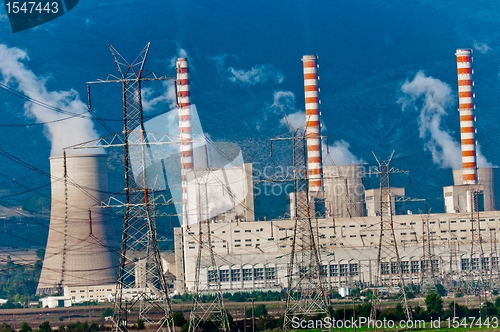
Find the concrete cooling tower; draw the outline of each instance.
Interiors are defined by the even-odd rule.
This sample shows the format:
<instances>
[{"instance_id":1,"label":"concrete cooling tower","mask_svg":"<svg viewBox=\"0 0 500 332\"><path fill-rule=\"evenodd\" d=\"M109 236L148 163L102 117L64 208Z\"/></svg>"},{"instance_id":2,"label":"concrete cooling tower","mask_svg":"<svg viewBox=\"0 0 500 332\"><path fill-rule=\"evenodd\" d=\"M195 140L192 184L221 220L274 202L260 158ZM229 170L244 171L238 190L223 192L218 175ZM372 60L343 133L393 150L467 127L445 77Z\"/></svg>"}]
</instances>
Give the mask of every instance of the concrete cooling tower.
<instances>
[{"instance_id":1,"label":"concrete cooling tower","mask_svg":"<svg viewBox=\"0 0 500 332\"><path fill-rule=\"evenodd\" d=\"M50 227L44 260L37 290L37 294L54 294L66 286L87 286L108 284L116 282L116 270L109 247L108 222L104 216L102 208L96 207L97 203L106 198L107 186L107 155L75 155L65 157L50 157L51 189L51 206ZM65 182L65 168L67 175Z\"/></svg>"}]
</instances>

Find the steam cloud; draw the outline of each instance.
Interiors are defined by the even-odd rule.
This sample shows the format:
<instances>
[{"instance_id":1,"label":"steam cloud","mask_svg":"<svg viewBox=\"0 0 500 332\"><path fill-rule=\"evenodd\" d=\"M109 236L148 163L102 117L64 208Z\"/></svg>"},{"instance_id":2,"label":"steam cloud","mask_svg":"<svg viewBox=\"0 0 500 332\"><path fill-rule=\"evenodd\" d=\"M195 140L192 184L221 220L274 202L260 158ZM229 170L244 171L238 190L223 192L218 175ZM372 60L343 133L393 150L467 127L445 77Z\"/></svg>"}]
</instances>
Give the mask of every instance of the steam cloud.
<instances>
[{"instance_id":1,"label":"steam cloud","mask_svg":"<svg viewBox=\"0 0 500 332\"><path fill-rule=\"evenodd\" d=\"M293 130L305 128L306 120L305 112L295 108L295 96L293 92L289 91L278 91L273 93L273 103L270 109L279 114L285 114L290 112L286 117L280 120L280 125L289 127ZM365 162L363 160L358 158L349 150L350 144L344 140L334 141L333 145L327 146L323 143L323 164L327 166L330 165L344 165L361 163ZM326 128L322 125L322 129Z\"/></svg>"},{"instance_id":2,"label":"steam cloud","mask_svg":"<svg viewBox=\"0 0 500 332\"><path fill-rule=\"evenodd\" d=\"M349 150L350 144L344 140L334 141L333 145L328 146L328 150L324 144L322 148L323 152L323 162L324 166L339 165L360 164L365 163L363 160L357 157Z\"/></svg>"},{"instance_id":3,"label":"steam cloud","mask_svg":"<svg viewBox=\"0 0 500 332\"><path fill-rule=\"evenodd\" d=\"M45 134L52 144L51 155L62 155L63 148L98 138L86 106L79 98L78 93L72 89L68 91L47 91L45 83L46 79L38 78L32 71L27 68L23 62L29 60L27 53L21 49L0 44L0 74L2 79L2 83L24 94L30 98L51 106L72 113L70 114L60 113L28 101L24 105L25 114L29 117L35 117L38 123L45 123ZM75 149L70 151L67 153L75 153ZM52 122L61 119L67 120L56 122Z\"/></svg>"},{"instance_id":4,"label":"steam cloud","mask_svg":"<svg viewBox=\"0 0 500 332\"><path fill-rule=\"evenodd\" d=\"M172 80L162 81L162 89L163 93L159 95L156 95L156 90L149 88L141 88L142 95L143 111L148 112L154 110L157 105L167 104L169 109L170 109L176 106L176 93L174 84L176 83ZM169 61L169 69L175 70L176 63L178 58L182 57L187 59L187 51L178 45L176 55L172 56ZM188 58L189 67L192 67L191 63Z\"/></svg>"},{"instance_id":5,"label":"steam cloud","mask_svg":"<svg viewBox=\"0 0 500 332\"><path fill-rule=\"evenodd\" d=\"M426 140L424 150L431 151L433 162L443 168L450 168L457 169L461 168L461 149L460 145L448 132L441 121L448 115L447 108L453 104L452 91L449 85L437 79L427 76L421 71L419 71L411 82L407 80L402 86L401 91L406 95L397 100L402 106L403 111L410 109L420 112L418 120L420 137ZM493 167L481 153L477 146L478 164L479 167Z\"/></svg>"},{"instance_id":6,"label":"steam cloud","mask_svg":"<svg viewBox=\"0 0 500 332\"><path fill-rule=\"evenodd\" d=\"M228 68L229 76L229 80L233 82L239 82L248 84L255 85L259 83L263 83L269 81L279 84L283 82L284 78L283 74L272 65L268 64L260 64L255 66L248 70L238 69L231 67Z\"/></svg>"}]
</instances>

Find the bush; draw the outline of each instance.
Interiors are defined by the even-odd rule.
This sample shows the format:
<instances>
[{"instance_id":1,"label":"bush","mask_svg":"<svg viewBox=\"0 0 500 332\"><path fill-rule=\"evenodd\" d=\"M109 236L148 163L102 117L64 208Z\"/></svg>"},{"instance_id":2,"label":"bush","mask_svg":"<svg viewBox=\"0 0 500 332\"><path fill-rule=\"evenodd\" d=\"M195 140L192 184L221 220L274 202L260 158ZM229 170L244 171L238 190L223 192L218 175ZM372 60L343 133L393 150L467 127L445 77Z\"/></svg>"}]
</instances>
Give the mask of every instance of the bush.
<instances>
[{"instance_id":1,"label":"bush","mask_svg":"<svg viewBox=\"0 0 500 332\"><path fill-rule=\"evenodd\" d=\"M52 331L49 321L44 321L40 326L38 330L38 331L43 332L50 332Z\"/></svg>"},{"instance_id":2,"label":"bush","mask_svg":"<svg viewBox=\"0 0 500 332\"><path fill-rule=\"evenodd\" d=\"M21 327L19 331L22 332L28 332L32 331L32 328L25 322L24 321L21 325Z\"/></svg>"},{"instance_id":3,"label":"bush","mask_svg":"<svg viewBox=\"0 0 500 332\"><path fill-rule=\"evenodd\" d=\"M268 314L266 306L263 304L256 304L254 310L254 316L255 318L262 317L266 317ZM252 308L250 305L250 307L246 309L245 317L250 318L252 317Z\"/></svg>"},{"instance_id":4,"label":"bush","mask_svg":"<svg viewBox=\"0 0 500 332\"><path fill-rule=\"evenodd\" d=\"M10 325L9 325L5 323L4 322L1 328L0 327L0 332L13 332L13 330Z\"/></svg>"},{"instance_id":5,"label":"bush","mask_svg":"<svg viewBox=\"0 0 500 332\"><path fill-rule=\"evenodd\" d=\"M113 316L113 309L109 308L106 308L101 315L101 318L105 319L104 318L109 316Z\"/></svg>"}]
</instances>

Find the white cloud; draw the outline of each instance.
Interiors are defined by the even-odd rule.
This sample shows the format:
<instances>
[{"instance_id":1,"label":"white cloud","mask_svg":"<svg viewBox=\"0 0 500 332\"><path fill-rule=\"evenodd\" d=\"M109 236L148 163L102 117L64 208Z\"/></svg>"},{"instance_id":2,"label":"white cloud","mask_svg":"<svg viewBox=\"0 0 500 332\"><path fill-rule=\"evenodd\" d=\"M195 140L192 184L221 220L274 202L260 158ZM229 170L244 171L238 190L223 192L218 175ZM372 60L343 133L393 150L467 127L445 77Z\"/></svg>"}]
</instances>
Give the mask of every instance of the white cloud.
<instances>
[{"instance_id":1,"label":"white cloud","mask_svg":"<svg viewBox=\"0 0 500 332\"><path fill-rule=\"evenodd\" d=\"M270 108L277 114L291 112L295 111L295 96L294 92L281 90L273 92L273 103Z\"/></svg>"},{"instance_id":2,"label":"white cloud","mask_svg":"<svg viewBox=\"0 0 500 332\"><path fill-rule=\"evenodd\" d=\"M487 53L490 49L491 50L493 49L490 47L485 43L480 43L476 41L475 40L473 45L475 50L478 51L483 54Z\"/></svg>"},{"instance_id":3,"label":"white cloud","mask_svg":"<svg viewBox=\"0 0 500 332\"><path fill-rule=\"evenodd\" d=\"M227 68L229 74L228 79L233 82L238 82L248 84L255 85L259 83L264 83L270 81L278 84L282 83L284 79L284 75L274 66L270 64L260 64L255 66L248 70L240 69L236 69L232 67Z\"/></svg>"},{"instance_id":4,"label":"white cloud","mask_svg":"<svg viewBox=\"0 0 500 332\"><path fill-rule=\"evenodd\" d=\"M288 127L293 130L299 129L303 129L305 128L306 120L305 113L302 111L298 111L296 112L288 115L284 118L280 120L280 124L284 126Z\"/></svg>"},{"instance_id":5,"label":"white cloud","mask_svg":"<svg viewBox=\"0 0 500 332\"><path fill-rule=\"evenodd\" d=\"M280 120L280 125L284 126L293 130L305 127L305 113L295 107L295 96L294 92L281 90L273 92L273 104L269 108L270 111L282 117Z\"/></svg>"},{"instance_id":6,"label":"white cloud","mask_svg":"<svg viewBox=\"0 0 500 332\"><path fill-rule=\"evenodd\" d=\"M52 144L51 155L61 155L64 147L66 147L98 138L97 134L87 109L87 105L80 100L78 94L75 90L63 91L48 91L45 85L46 79L39 78L30 70L25 66L24 62L29 60L26 52L21 49L0 44L0 75L3 83L33 99L51 106L48 108L28 101L23 105L27 116L34 117L38 123L45 123L45 133ZM53 108L62 109L64 112L52 109ZM79 114L79 116L71 117L74 114ZM53 122L62 119L67 119L63 121Z\"/></svg>"},{"instance_id":7,"label":"white cloud","mask_svg":"<svg viewBox=\"0 0 500 332\"><path fill-rule=\"evenodd\" d=\"M452 91L449 85L437 79L427 76L422 72L418 72L412 81L407 81L402 85L401 90L405 95L397 101L402 105L402 110L406 111L410 109L420 112L418 120L420 137L426 140L424 150L430 151L432 156L433 162L441 167L457 169L461 168L461 146L449 133L441 121L448 115L447 108L453 105ZM477 149L478 160L481 160L482 165L489 164Z\"/></svg>"},{"instance_id":8,"label":"white cloud","mask_svg":"<svg viewBox=\"0 0 500 332\"><path fill-rule=\"evenodd\" d=\"M349 150L350 144L344 140L334 141L333 145L327 147L324 143L322 147L323 153L323 163L325 166L338 165L361 164L365 162L356 156Z\"/></svg>"},{"instance_id":9,"label":"white cloud","mask_svg":"<svg viewBox=\"0 0 500 332\"><path fill-rule=\"evenodd\" d=\"M148 112L155 109L158 106L166 105L165 107L169 109L176 105L176 100L175 89L173 80L170 80L162 82L162 89L163 93L156 95L155 90L148 88L142 88L142 100L143 108L144 112Z\"/></svg>"}]
</instances>

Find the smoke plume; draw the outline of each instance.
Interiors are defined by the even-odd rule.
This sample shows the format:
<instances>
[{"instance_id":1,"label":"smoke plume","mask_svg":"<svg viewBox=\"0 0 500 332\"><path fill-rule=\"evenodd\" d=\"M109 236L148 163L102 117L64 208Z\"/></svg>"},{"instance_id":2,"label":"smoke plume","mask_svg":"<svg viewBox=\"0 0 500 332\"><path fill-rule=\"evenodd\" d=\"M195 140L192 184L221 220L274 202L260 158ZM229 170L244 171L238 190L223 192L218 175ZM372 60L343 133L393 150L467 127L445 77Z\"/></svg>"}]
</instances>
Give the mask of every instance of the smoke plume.
<instances>
[{"instance_id":1,"label":"smoke plume","mask_svg":"<svg viewBox=\"0 0 500 332\"><path fill-rule=\"evenodd\" d=\"M18 48L0 44L0 73L3 84L25 95L31 99L50 106L50 109L41 105L29 101L24 104L24 108L26 116L35 118L37 123L45 123L45 134L52 144L51 155L62 155L63 148L98 138L86 106L79 98L78 93L72 89L68 91L48 91L46 87L46 78L42 79L36 76L24 63L29 60L26 52ZM75 151L70 149L69 153Z\"/></svg>"},{"instance_id":2,"label":"smoke plume","mask_svg":"<svg viewBox=\"0 0 500 332\"><path fill-rule=\"evenodd\" d=\"M421 71L416 74L412 81L407 81L402 85L401 90L405 95L397 101L402 105L402 111L414 110L419 112L418 125L419 123L419 136L427 141L424 146L424 150L430 151L432 156L433 162L443 168L450 168L457 169L461 168L461 149L460 145L449 133L447 128L442 122L448 114L447 108L453 105L453 99L451 87L447 84L439 80L426 75ZM477 151L479 167L491 167L491 165L481 153L478 146Z\"/></svg>"},{"instance_id":3,"label":"smoke plume","mask_svg":"<svg viewBox=\"0 0 500 332\"><path fill-rule=\"evenodd\" d=\"M328 148L324 143L322 147L323 153L323 163L325 166L340 165L360 164L365 163L363 160L357 157L349 150L350 144L344 140L334 141L333 145L329 145Z\"/></svg>"}]
</instances>

